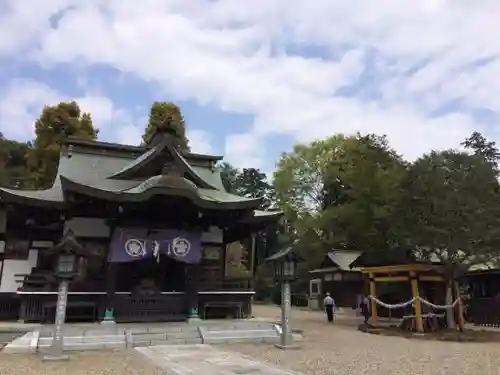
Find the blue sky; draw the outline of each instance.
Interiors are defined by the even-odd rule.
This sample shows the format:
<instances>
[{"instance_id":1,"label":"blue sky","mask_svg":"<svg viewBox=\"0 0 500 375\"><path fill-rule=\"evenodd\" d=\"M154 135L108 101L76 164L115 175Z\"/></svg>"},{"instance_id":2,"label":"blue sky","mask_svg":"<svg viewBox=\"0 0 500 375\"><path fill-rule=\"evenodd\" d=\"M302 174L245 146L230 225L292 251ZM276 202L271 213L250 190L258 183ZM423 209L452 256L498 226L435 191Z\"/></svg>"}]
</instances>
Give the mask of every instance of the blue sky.
<instances>
[{"instance_id":1,"label":"blue sky","mask_svg":"<svg viewBox=\"0 0 500 375\"><path fill-rule=\"evenodd\" d=\"M77 100L83 109L92 113L102 140L129 143L139 143L151 102L158 100L172 101L180 106L184 114L193 151L226 155L226 160L240 167L258 167L270 174L281 152L290 151L295 142L307 142L337 133L373 132L387 135L392 146L410 160L432 149L455 147L473 131L479 130L492 139L498 139L498 115L500 110L499 45L491 30L500 18L500 3L492 0L481 0L473 4L465 1L425 0L420 2L323 0L312 2L296 0L292 8L285 0L257 0L250 2L231 0L161 0L48 0L37 2L26 0L0 0L0 33L10 37L0 41L0 131L10 138L25 140L33 137L32 125L44 105L64 100Z\"/></svg>"}]
</instances>

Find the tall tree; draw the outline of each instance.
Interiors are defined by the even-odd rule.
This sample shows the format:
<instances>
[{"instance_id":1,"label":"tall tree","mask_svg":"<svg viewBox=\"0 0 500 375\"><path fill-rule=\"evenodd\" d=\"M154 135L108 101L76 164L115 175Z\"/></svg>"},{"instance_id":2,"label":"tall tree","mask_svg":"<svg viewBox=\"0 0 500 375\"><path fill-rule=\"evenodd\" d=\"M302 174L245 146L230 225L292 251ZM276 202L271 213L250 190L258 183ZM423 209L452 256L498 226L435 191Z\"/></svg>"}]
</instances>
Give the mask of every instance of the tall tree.
<instances>
[{"instance_id":1,"label":"tall tree","mask_svg":"<svg viewBox=\"0 0 500 375\"><path fill-rule=\"evenodd\" d=\"M237 169L230 164L225 162L219 165L219 169L221 173L221 178L226 191L233 194L249 198L262 198L260 209L267 209L272 206L274 193L272 186L268 183L266 174L259 171L259 169L249 168Z\"/></svg>"},{"instance_id":2,"label":"tall tree","mask_svg":"<svg viewBox=\"0 0 500 375\"><path fill-rule=\"evenodd\" d=\"M325 224L331 236L330 241L334 247L363 250L369 249L382 250L387 250L391 249L390 231L393 212L397 204L400 191L399 185L406 172L405 163L395 151L390 148L386 138L372 134L364 135L359 135L345 139L344 146L337 151L335 161L331 164L325 187ZM334 188L332 194L332 184Z\"/></svg>"},{"instance_id":3,"label":"tall tree","mask_svg":"<svg viewBox=\"0 0 500 375\"><path fill-rule=\"evenodd\" d=\"M399 182L406 171L404 163L396 153L389 147L385 138L372 135L363 136L359 135L348 137L338 135L306 145L297 145L291 153L284 154L278 163L274 184L280 208L284 210L286 219L293 224L296 238L307 245L307 258L311 267L321 260L324 253L334 247L363 250L374 247L388 248L387 233L392 212L399 190Z\"/></svg>"},{"instance_id":4,"label":"tall tree","mask_svg":"<svg viewBox=\"0 0 500 375\"><path fill-rule=\"evenodd\" d=\"M418 159L411 167L402 185L402 194L395 229L400 231L399 242L423 261L441 261L445 265L448 288L447 301L451 302L451 293L453 281L462 273L468 270L471 265L484 263L492 258L498 259L500 231L500 189L496 172L482 156L449 150L440 152L432 152Z\"/></svg>"},{"instance_id":5,"label":"tall tree","mask_svg":"<svg viewBox=\"0 0 500 375\"><path fill-rule=\"evenodd\" d=\"M461 145L465 148L472 151L476 155L482 157L486 162L491 164L498 173L498 162L500 158L500 152L496 146L496 142L490 141L479 132L473 132Z\"/></svg>"},{"instance_id":6,"label":"tall tree","mask_svg":"<svg viewBox=\"0 0 500 375\"><path fill-rule=\"evenodd\" d=\"M262 198L260 209L266 209L270 207L272 203L272 187L267 181L267 176L258 169L252 168L243 168L236 176L234 183L236 193L242 196L250 198Z\"/></svg>"},{"instance_id":7,"label":"tall tree","mask_svg":"<svg viewBox=\"0 0 500 375\"><path fill-rule=\"evenodd\" d=\"M30 145L26 143L6 139L2 136L0 136L0 186L19 187L24 187L28 173L25 157Z\"/></svg>"},{"instance_id":8,"label":"tall tree","mask_svg":"<svg viewBox=\"0 0 500 375\"><path fill-rule=\"evenodd\" d=\"M173 103L165 102L154 102L152 105L149 116L148 123L142 138L144 143L148 143L157 130L167 131L176 136L178 140L178 144L181 148L188 149L188 141L186 135L185 122L179 107Z\"/></svg>"},{"instance_id":9,"label":"tall tree","mask_svg":"<svg viewBox=\"0 0 500 375\"><path fill-rule=\"evenodd\" d=\"M32 147L27 154L27 164L31 172L32 186L38 188L46 188L50 187L56 176L60 150L63 143L70 136L93 140L97 138L98 130L94 128L90 114L86 113L82 113L79 106L75 101L70 102L62 102L54 106L47 106L43 109L40 117L35 123L35 133L36 137Z\"/></svg>"},{"instance_id":10,"label":"tall tree","mask_svg":"<svg viewBox=\"0 0 500 375\"><path fill-rule=\"evenodd\" d=\"M274 205L274 191L272 187L267 181L267 176L254 168L245 168L241 170L234 168L230 163L221 163L219 167L223 184L227 192L249 198L263 198L259 209L263 210L268 209ZM259 262L267 257L272 250L278 246L278 234L279 230L276 226L272 225L258 234L256 240L257 257Z\"/></svg>"},{"instance_id":11,"label":"tall tree","mask_svg":"<svg viewBox=\"0 0 500 375\"><path fill-rule=\"evenodd\" d=\"M228 193L237 194L236 184L236 180L239 173L239 169L235 168L230 164L225 161L218 166L221 173L221 177L222 181L224 187Z\"/></svg>"}]
</instances>

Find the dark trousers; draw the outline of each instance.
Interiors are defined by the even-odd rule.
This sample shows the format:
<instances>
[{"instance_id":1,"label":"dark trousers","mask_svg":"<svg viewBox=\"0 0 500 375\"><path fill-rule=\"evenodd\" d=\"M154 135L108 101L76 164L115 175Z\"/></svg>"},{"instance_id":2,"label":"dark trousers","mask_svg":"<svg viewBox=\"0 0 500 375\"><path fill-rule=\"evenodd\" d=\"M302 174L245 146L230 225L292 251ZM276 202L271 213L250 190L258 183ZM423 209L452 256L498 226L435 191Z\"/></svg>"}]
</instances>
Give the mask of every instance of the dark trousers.
<instances>
[{"instance_id":1,"label":"dark trousers","mask_svg":"<svg viewBox=\"0 0 500 375\"><path fill-rule=\"evenodd\" d=\"M327 316L328 322L333 322L333 306L331 305L327 305L326 304L325 309Z\"/></svg>"},{"instance_id":2,"label":"dark trousers","mask_svg":"<svg viewBox=\"0 0 500 375\"><path fill-rule=\"evenodd\" d=\"M362 313L364 317L364 324L367 324L369 319L370 319L371 315L369 311L365 306L363 309L362 307Z\"/></svg>"}]
</instances>

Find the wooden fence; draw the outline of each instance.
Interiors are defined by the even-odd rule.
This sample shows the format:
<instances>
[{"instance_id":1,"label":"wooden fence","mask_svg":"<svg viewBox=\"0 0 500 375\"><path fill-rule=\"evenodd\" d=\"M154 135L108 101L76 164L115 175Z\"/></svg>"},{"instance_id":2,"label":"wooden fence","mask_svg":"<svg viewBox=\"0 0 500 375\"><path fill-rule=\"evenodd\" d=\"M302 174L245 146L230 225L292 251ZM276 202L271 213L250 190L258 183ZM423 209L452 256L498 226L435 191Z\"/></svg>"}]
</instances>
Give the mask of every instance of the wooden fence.
<instances>
[{"instance_id":1,"label":"wooden fence","mask_svg":"<svg viewBox=\"0 0 500 375\"><path fill-rule=\"evenodd\" d=\"M500 327L500 298L471 298L467 304L466 313L466 317L468 322L481 326Z\"/></svg>"}]
</instances>

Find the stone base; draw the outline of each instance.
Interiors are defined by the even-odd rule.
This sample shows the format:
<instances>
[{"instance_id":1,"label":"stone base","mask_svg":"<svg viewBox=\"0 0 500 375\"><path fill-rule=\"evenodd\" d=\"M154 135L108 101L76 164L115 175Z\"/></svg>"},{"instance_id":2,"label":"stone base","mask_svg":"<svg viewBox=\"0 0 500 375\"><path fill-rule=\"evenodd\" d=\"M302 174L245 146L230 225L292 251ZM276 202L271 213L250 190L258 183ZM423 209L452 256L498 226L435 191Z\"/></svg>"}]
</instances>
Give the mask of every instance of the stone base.
<instances>
[{"instance_id":1,"label":"stone base","mask_svg":"<svg viewBox=\"0 0 500 375\"><path fill-rule=\"evenodd\" d=\"M187 319L187 322L190 324L198 324L203 320L198 316L192 316Z\"/></svg>"},{"instance_id":2,"label":"stone base","mask_svg":"<svg viewBox=\"0 0 500 375\"><path fill-rule=\"evenodd\" d=\"M282 350L288 350L297 349L301 348L299 346L295 344L283 345L279 344L275 344L275 348L276 347Z\"/></svg>"},{"instance_id":3,"label":"stone base","mask_svg":"<svg viewBox=\"0 0 500 375\"><path fill-rule=\"evenodd\" d=\"M66 355L60 354L62 355L53 356L55 355L48 355L44 356L42 360L46 362L54 362L67 361L71 358L67 355Z\"/></svg>"},{"instance_id":4,"label":"stone base","mask_svg":"<svg viewBox=\"0 0 500 375\"><path fill-rule=\"evenodd\" d=\"M102 324L115 324L117 323L113 320L103 320L99 323Z\"/></svg>"}]
</instances>

